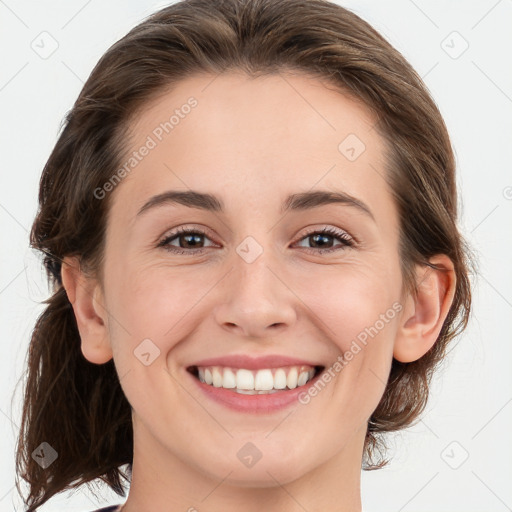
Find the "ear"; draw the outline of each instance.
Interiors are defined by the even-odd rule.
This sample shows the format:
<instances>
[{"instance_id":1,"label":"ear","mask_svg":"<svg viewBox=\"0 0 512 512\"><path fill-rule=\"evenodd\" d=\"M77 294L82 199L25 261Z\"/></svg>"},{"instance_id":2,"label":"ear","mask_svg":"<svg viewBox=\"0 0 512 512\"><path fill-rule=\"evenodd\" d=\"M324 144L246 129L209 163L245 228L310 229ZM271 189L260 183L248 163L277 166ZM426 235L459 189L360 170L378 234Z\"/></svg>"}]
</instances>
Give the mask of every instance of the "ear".
<instances>
[{"instance_id":1,"label":"ear","mask_svg":"<svg viewBox=\"0 0 512 512\"><path fill-rule=\"evenodd\" d=\"M452 303L455 292L456 282L456 277L452 261L445 255L437 255L428 260L433 264L443 268L440 271L425 265L420 267L417 274L418 290L417 297L409 296L401 318L401 323L398 328L393 353L394 358L401 362L412 362L422 357L436 342Z\"/></svg>"},{"instance_id":2,"label":"ear","mask_svg":"<svg viewBox=\"0 0 512 512\"><path fill-rule=\"evenodd\" d=\"M84 357L92 363L101 364L108 362L112 357L112 353L107 324L107 312L104 306L104 300L100 285L96 280L84 274L80 267L78 257L64 257L61 273L63 285L74 311L81 340L81 347Z\"/></svg>"}]
</instances>

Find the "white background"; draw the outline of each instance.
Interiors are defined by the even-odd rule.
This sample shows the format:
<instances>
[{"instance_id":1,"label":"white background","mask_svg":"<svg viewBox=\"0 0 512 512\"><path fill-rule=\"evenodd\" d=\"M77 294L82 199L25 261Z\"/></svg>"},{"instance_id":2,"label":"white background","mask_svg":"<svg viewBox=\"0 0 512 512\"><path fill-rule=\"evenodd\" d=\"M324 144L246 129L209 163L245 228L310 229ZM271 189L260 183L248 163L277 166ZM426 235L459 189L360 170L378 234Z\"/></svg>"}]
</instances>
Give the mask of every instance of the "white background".
<instances>
[{"instance_id":1,"label":"white background","mask_svg":"<svg viewBox=\"0 0 512 512\"><path fill-rule=\"evenodd\" d=\"M459 340L433 384L431 399L421 422L390 440L391 464L385 469L361 474L363 507L366 512L450 511L455 512L497 512L512 510L512 338L509 327L512 310L512 199L512 60L512 0L452 1L401 0L385 1L338 1L367 20L404 54L424 79L446 120L457 156L461 214L460 227L479 257L480 273L474 284L474 312L469 328ZM0 213L1 238L0 283L1 345L4 351L0 363L0 454L0 511L25 510L14 486L14 448L20 417L21 385L14 387L22 374L31 331L48 292L39 258L28 246L28 234L36 212L39 175L57 138L63 116L71 107L95 63L108 47L146 16L167 3L144 0L114 0L107 3L96 0L36 1L0 0L0 53L1 162ZM100 485L97 499L85 488L53 497L40 511L85 511L125 501ZM46 30L59 44L55 52L44 60L30 46ZM470 46L459 56L466 43Z\"/></svg>"}]
</instances>

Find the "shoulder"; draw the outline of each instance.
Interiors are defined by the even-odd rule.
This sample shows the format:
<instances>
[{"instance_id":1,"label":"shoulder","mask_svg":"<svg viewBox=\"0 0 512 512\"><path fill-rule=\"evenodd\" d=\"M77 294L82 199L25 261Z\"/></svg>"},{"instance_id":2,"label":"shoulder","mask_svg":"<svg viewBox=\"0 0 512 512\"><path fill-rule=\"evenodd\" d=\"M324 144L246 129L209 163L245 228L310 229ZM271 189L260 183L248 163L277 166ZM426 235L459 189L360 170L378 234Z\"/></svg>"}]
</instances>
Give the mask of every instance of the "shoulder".
<instances>
[{"instance_id":1,"label":"shoulder","mask_svg":"<svg viewBox=\"0 0 512 512\"><path fill-rule=\"evenodd\" d=\"M90 512L118 512L122 505L120 504L118 505L112 505L92 511Z\"/></svg>"}]
</instances>

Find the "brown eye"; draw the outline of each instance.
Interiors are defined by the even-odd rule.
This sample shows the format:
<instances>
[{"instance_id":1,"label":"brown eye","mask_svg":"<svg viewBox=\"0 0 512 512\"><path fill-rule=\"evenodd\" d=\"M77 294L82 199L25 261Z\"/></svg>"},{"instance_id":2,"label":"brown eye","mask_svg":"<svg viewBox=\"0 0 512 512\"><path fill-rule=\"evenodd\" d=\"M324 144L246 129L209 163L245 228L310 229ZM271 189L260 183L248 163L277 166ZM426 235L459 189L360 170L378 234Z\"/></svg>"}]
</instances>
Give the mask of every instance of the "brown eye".
<instances>
[{"instance_id":1,"label":"brown eye","mask_svg":"<svg viewBox=\"0 0 512 512\"><path fill-rule=\"evenodd\" d=\"M346 232L332 228L327 228L317 231L312 231L300 240L306 240L313 246L305 248L309 252L316 252L322 253L331 252L350 247L354 245L353 239ZM341 242L337 247L333 247L331 239L337 239Z\"/></svg>"},{"instance_id":2,"label":"brown eye","mask_svg":"<svg viewBox=\"0 0 512 512\"><path fill-rule=\"evenodd\" d=\"M204 242L205 238L209 240L207 233L197 228L181 228L166 236L158 245L158 247L163 247L168 251L177 254L196 254L203 253L207 246L201 246ZM326 228L322 230L312 231L306 234L300 241L308 241L313 247L304 247L308 252L321 253L328 253L351 247L355 244L353 240L346 232L332 228ZM333 246L332 239L336 239L340 242L337 246ZM172 244L177 241L178 245Z\"/></svg>"},{"instance_id":3,"label":"brown eye","mask_svg":"<svg viewBox=\"0 0 512 512\"><path fill-rule=\"evenodd\" d=\"M161 241L158 245L158 247L163 247L170 252L181 254L189 253L196 254L202 252L206 247L200 247L201 243L204 243L203 238L207 237L206 233L197 228L192 229L180 228L180 229L170 234ZM178 246L170 244L175 241L178 241Z\"/></svg>"}]
</instances>

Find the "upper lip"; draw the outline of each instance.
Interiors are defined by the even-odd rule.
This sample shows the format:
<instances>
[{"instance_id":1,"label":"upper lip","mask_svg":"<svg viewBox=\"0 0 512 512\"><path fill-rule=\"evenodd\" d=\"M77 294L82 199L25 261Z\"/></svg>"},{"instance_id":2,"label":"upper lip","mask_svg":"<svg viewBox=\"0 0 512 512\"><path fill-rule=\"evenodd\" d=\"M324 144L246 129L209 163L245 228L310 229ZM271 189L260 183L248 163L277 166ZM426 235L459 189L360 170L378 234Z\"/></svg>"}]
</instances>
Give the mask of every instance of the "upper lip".
<instances>
[{"instance_id":1,"label":"upper lip","mask_svg":"<svg viewBox=\"0 0 512 512\"><path fill-rule=\"evenodd\" d=\"M267 368L277 368L287 366L298 366L302 365L307 366L321 366L320 364L292 357L277 355L269 355L254 357L242 354L238 355L237 354L205 359L195 363L190 366L201 367L218 366L240 368L255 370Z\"/></svg>"}]
</instances>

